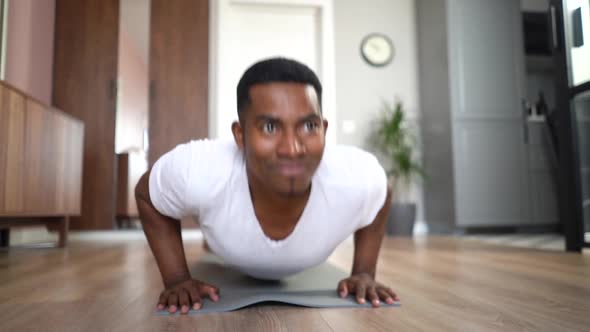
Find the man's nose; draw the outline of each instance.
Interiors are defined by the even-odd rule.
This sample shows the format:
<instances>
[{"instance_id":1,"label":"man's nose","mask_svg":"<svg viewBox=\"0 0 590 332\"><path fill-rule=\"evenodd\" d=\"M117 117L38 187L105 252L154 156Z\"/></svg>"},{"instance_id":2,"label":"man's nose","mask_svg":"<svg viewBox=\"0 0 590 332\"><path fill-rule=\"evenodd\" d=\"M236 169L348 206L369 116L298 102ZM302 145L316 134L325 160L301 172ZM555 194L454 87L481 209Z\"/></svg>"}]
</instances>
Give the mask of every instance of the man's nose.
<instances>
[{"instance_id":1,"label":"man's nose","mask_svg":"<svg viewBox=\"0 0 590 332\"><path fill-rule=\"evenodd\" d=\"M279 156L290 158L294 158L302 156L305 152L305 147L302 142L299 136L294 130L286 130L280 142L278 152Z\"/></svg>"}]
</instances>

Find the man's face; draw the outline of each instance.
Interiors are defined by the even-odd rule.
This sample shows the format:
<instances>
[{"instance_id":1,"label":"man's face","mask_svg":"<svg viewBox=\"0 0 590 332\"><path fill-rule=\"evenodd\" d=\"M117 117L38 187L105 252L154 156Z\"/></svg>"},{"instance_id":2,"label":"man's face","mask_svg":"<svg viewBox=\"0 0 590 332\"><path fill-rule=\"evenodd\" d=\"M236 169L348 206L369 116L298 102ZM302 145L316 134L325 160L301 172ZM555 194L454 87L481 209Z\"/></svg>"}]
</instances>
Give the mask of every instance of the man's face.
<instances>
[{"instance_id":1,"label":"man's face","mask_svg":"<svg viewBox=\"0 0 590 332\"><path fill-rule=\"evenodd\" d=\"M323 154L327 121L322 119L319 106L318 98L312 86L299 83L280 83L257 84L251 87L249 93L251 102L243 112L241 123L234 123L232 129L237 144L244 151L248 173L256 183L279 194L286 195L300 195L306 193L311 183L311 179L318 166Z\"/></svg>"}]
</instances>

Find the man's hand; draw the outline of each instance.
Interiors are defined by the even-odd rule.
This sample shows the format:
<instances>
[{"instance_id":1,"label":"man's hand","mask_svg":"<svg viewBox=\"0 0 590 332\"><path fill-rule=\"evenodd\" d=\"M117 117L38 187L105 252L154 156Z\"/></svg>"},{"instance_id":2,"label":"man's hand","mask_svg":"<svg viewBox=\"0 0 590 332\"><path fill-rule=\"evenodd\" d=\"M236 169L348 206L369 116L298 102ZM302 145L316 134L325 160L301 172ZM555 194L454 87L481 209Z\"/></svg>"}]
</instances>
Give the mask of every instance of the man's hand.
<instances>
[{"instance_id":1,"label":"man's hand","mask_svg":"<svg viewBox=\"0 0 590 332\"><path fill-rule=\"evenodd\" d=\"M338 294L343 298L351 294L355 294L358 304L364 304L367 298L370 301L373 307L380 307L380 300L388 304L392 304L396 301L400 300L396 293L391 288L387 287L382 284L377 282L367 273L359 273L342 280L338 283Z\"/></svg>"},{"instance_id":2,"label":"man's hand","mask_svg":"<svg viewBox=\"0 0 590 332\"><path fill-rule=\"evenodd\" d=\"M358 304L364 304L367 298L374 307L379 307L380 300L392 305L394 301L399 301L399 297L389 288L375 281L375 276L377 259L383 237L385 233L385 229L389 208L391 204L391 188L388 184L385 202L375 218L371 224L363 228L356 231L354 235L354 258L351 276L340 281L338 285L338 291L341 297L345 297L349 294L355 294Z\"/></svg>"},{"instance_id":3,"label":"man's hand","mask_svg":"<svg viewBox=\"0 0 590 332\"><path fill-rule=\"evenodd\" d=\"M186 314L191 307L197 311L201 306L201 300L204 295L216 302L219 298L219 288L192 278L187 265L183 245L179 220L163 215L153 206L149 192L149 177L152 170L148 170L139 180L135 192L137 205L145 235L155 258L163 280L165 289L160 295L157 306L157 310L164 310L167 306L170 313L175 313L180 306L181 313Z\"/></svg>"},{"instance_id":4,"label":"man's hand","mask_svg":"<svg viewBox=\"0 0 590 332\"><path fill-rule=\"evenodd\" d=\"M191 307L195 310L201 309L202 304L201 297L208 296L212 301L217 302L219 299L219 289L214 286L192 278L175 284L168 287L161 293L158 301L157 310L164 310L167 305L169 313L175 313L179 307L182 314L188 313Z\"/></svg>"}]
</instances>

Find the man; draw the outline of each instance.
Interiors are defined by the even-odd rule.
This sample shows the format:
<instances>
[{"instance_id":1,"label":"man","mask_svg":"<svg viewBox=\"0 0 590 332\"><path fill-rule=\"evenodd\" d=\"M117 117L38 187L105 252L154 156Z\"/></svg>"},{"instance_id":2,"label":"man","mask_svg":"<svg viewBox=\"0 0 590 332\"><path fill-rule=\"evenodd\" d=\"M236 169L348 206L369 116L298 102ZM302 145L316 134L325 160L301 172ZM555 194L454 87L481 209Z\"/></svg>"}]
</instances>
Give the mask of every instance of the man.
<instances>
[{"instance_id":1,"label":"man","mask_svg":"<svg viewBox=\"0 0 590 332\"><path fill-rule=\"evenodd\" d=\"M136 188L136 197L144 231L163 278L165 288L158 299L158 311L167 308L172 314L180 308L181 314L201 307L203 297L208 297L213 301L219 301L219 288L204 281L208 276L190 276L182 243L179 219L189 215L198 217L205 240L211 250L229 264L254 277L265 279L280 279L324 262L341 242L354 233L355 246L354 261L351 275L338 284L337 289L342 298L354 293L359 304L369 300L376 308L382 300L390 304L399 299L393 291L374 280L377 258L384 231L391 192L383 169L372 155L354 147L325 145L325 136L328 124L322 117L321 105L322 87L316 75L306 66L293 60L275 58L256 63L245 72L237 87L238 121L231 125L235 141L199 140L180 145L160 158L148 172L143 175Z\"/></svg>"}]
</instances>

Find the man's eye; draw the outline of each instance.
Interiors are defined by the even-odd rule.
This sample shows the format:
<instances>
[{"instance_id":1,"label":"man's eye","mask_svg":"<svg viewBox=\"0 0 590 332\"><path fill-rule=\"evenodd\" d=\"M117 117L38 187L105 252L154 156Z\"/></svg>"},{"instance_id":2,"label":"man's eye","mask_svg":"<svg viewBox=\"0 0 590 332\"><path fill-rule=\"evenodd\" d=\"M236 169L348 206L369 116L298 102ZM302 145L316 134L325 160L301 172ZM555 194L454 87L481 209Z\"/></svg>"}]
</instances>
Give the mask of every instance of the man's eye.
<instances>
[{"instance_id":1,"label":"man's eye","mask_svg":"<svg viewBox=\"0 0 590 332\"><path fill-rule=\"evenodd\" d=\"M319 128L319 126L316 122L312 121L308 121L304 123L304 130L307 132L311 132Z\"/></svg>"},{"instance_id":2,"label":"man's eye","mask_svg":"<svg viewBox=\"0 0 590 332\"><path fill-rule=\"evenodd\" d=\"M262 128L263 132L267 134L271 134L275 132L276 130L276 126L274 123L270 122L265 122L267 123L264 123Z\"/></svg>"}]
</instances>

